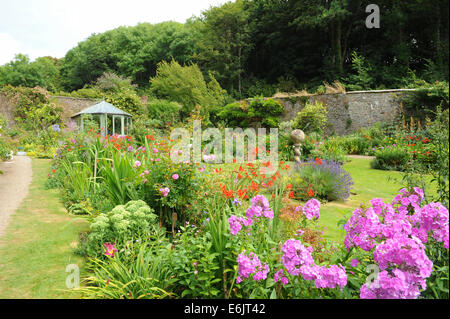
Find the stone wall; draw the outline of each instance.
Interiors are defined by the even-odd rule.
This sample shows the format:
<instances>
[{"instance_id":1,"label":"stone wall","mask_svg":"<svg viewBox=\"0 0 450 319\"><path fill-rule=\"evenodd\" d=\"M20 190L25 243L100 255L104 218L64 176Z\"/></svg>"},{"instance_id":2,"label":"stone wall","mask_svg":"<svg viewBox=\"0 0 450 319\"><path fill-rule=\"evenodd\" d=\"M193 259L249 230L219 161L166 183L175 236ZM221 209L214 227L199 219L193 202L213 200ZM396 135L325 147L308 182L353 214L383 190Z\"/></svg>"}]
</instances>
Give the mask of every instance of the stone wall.
<instances>
[{"instance_id":1,"label":"stone wall","mask_svg":"<svg viewBox=\"0 0 450 319\"><path fill-rule=\"evenodd\" d=\"M55 104L63 108L63 118L66 122L71 116L92 105L99 101L98 100L83 98L78 98L59 96L55 96L53 97Z\"/></svg>"},{"instance_id":2,"label":"stone wall","mask_svg":"<svg viewBox=\"0 0 450 319\"><path fill-rule=\"evenodd\" d=\"M391 122L399 111L400 102L398 97L412 90L377 90L375 91L357 91L338 94L329 94L315 95L304 97L275 98L283 104L285 111L281 120L289 120L294 119L297 113L302 110L306 102L314 103L316 101L321 101L328 107L328 119L327 132L341 135L348 134L362 128L370 127L379 122ZM89 106L94 104L96 101L92 99L66 97L62 96L54 96L52 101L63 108L63 119L66 120L72 115ZM13 123L13 106L5 95L0 94L0 113L4 115L9 121L11 126Z\"/></svg>"},{"instance_id":3,"label":"stone wall","mask_svg":"<svg viewBox=\"0 0 450 319\"><path fill-rule=\"evenodd\" d=\"M297 113L303 109L306 102L313 103L319 101L326 105L328 110L328 114L327 133L335 133L339 135L349 134L359 129L373 126L375 123L386 122L391 122L399 112L400 108L400 96L413 90L406 89L404 90L398 90L357 91L337 94L327 94L298 97L275 98L281 102L285 109L285 112L282 117L283 121L294 119Z\"/></svg>"},{"instance_id":4,"label":"stone wall","mask_svg":"<svg viewBox=\"0 0 450 319\"><path fill-rule=\"evenodd\" d=\"M59 96L53 96L51 99L52 102L63 109L62 119L66 122L71 116L85 108L92 105L97 101L93 99L78 98ZM8 126L14 125L14 105L6 95L0 93L0 113L7 118L8 122Z\"/></svg>"}]
</instances>

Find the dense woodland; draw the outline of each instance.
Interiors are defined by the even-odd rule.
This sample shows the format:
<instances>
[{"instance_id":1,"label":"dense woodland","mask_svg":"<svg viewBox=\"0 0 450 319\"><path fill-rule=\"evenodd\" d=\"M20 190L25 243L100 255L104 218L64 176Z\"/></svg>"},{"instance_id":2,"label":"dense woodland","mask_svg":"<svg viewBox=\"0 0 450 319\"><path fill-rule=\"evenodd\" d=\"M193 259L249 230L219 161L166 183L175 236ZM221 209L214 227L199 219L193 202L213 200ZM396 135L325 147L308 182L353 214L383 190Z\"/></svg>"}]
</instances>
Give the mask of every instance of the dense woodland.
<instances>
[{"instance_id":1,"label":"dense woodland","mask_svg":"<svg viewBox=\"0 0 450 319\"><path fill-rule=\"evenodd\" d=\"M234 98L244 98L262 94L268 97L277 91L314 90L325 82L331 83L338 80L345 85L348 90L409 87L416 78L431 82L448 80L449 35L448 0L398 0L394 1L380 0L376 3L380 9L380 28L367 29L365 22L367 17L366 6L374 1L347 0L235 0L218 7L207 8L199 17L194 16L183 24L170 21L156 24L144 23L127 27L123 26L100 34L94 34L78 44L61 59L50 57L42 57L32 61L25 55L17 55L14 60L0 67L0 85L24 86L29 87L40 86L53 93L70 92L91 86L106 71L131 80L140 95L152 95L151 80L156 75L159 62L174 60L183 66L198 66L207 81L214 80Z\"/></svg>"}]
</instances>

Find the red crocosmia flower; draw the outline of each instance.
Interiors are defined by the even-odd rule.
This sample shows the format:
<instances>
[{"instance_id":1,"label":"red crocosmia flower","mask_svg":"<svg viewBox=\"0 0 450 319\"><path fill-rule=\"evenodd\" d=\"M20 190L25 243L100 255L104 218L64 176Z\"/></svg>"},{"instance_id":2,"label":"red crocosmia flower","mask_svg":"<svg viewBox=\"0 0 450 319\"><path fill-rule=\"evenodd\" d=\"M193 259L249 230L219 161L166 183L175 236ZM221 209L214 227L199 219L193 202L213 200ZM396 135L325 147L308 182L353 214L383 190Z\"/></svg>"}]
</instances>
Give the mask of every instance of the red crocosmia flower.
<instances>
[{"instance_id":1,"label":"red crocosmia flower","mask_svg":"<svg viewBox=\"0 0 450 319\"><path fill-rule=\"evenodd\" d=\"M230 191L225 191L224 193L227 198L232 198L233 196L233 190L228 190Z\"/></svg>"},{"instance_id":2,"label":"red crocosmia flower","mask_svg":"<svg viewBox=\"0 0 450 319\"><path fill-rule=\"evenodd\" d=\"M292 184L287 184L287 186L286 186L288 190L292 189Z\"/></svg>"},{"instance_id":3,"label":"red crocosmia flower","mask_svg":"<svg viewBox=\"0 0 450 319\"><path fill-rule=\"evenodd\" d=\"M270 187L274 184L272 183L274 182L270 181L267 183L268 187Z\"/></svg>"},{"instance_id":4,"label":"red crocosmia flower","mask_svg":"<svg viewBox=\"0 0 450 319\"><path fill-rule=\"evenodd\" d=\"M288 195L290 198L294 198L295 196L294 197L294 193L295 192L291 191L288 193Z\"/></svg>"},{"instance_id":5,"label":"red crocosmia flower","mask_svg":"<svg viewBox=\"0 0 450 319\"><path fill-rule=\"evenodd\" d=\"M239 178L237 179L242 179L243 177L239 172L237 177Z\"/></svg>"},{"instance_id":6,"label":"red crocosmia flower","mask_svg":"<svg viewBox=\"0 0 450 319\"><path fill-rule=\"evenodd\" d=\"M57 172L56 171L55 169L52 169L52 172L53 174Z\"/></svg>"},{"instance_id":7,"label":"red crocosmia flower","mask_svg":"<svg viewBox=\"0 0 450 319\"><path fill-rule=\"evenodd\" d=\"M275 199L275 193L272 193L272 199Z\"/></svg>"},{"instance_id":8,"label":"red crocosmia flower","mask_svg":"<svg viewBox=\"0 0 450 319\"><path fill-rule=\"evenodd\" d=\"M314 196L314 192L312 188L310 188L309 190L308 188L307 194L309 197L313 197Z\"/></svg>"},{"instance_id":9,"label":"red crocosmia flower","mask_svg":"<svg viewBox=\"0 0 450 319\"><path fill-rule=\"evenodd\" d=\"M118 251L115 246L115 243L112 244L108 242L109 243L104 243L104 246L106 250L105 253L106 256L113 257L116 252Z\"/></svg>"},{"instance_id":10,"label":"red crocosmia flower","mask_svg":"<svg viewBox=\"0 0 450 319\"><path fill-rule=\"evenodd\" d=\"M239 168L239 171L243 171L242 172L246 170L241 166Z\"/></svg>"},{"instance_id":11,"label":"red crocosmia flower","mask_svg":"<svg viewBox=\"0 0 450 319\"><path fill-rule=\"evenodd\" d=\"M251 189L256 192L258 191L258 186L253 180L251 184Z\"/></svg>"},{"instance_id":12,"label":"red crocosmia flower","mask_svg":"<svg viewBox=\"0 0 450 319\"><path fill-rule=\"evenodd\" d=\"M238 196L243 199L244 198L245 198L247 190L247 189L242 190L240 189L236 192L238 192Z\"/></svg>"},{"instance_id":13,"label":"red crocosmia flower","mask_svg":"<svg viewBox=\"0 0 450 319\"><path fill-rule=\"evenodd\" d=\"M322 160L320 158L316 158L316 164L318 165L322 165Z\"/></svg>"},{"instance_id":14,"label":"red crocosmia flower","mask_svg":"<svg viewBox=\"0 0 450 319\"><path fill-rule=\"evenodd\" d=\"M233 163L236 163L236 159L233 159Z\"/></svg>"}]
</instances>

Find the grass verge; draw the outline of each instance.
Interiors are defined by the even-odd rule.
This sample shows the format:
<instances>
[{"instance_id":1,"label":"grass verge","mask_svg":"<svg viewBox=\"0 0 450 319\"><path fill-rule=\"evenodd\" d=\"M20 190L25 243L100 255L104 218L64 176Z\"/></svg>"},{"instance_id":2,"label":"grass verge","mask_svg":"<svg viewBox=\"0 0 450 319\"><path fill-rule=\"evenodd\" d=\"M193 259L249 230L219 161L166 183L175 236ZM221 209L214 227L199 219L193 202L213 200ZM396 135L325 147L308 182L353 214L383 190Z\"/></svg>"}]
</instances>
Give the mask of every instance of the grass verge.
<instances>
[{"instance_id":1,"label":"grass verge","mask_svg":"<svg viewBox=\"0 0 450 319\"><path fill-rule=\"evenodd\" d=\"M4 236L0 240L0 299L5 298L9 299L22 298L30 299L37 298L47 299L78 298L79 294L66 290L66 277L71 274L66 272L66 267L70 264L78 264L81 276L83 272L83 259L73 254L73 249L78 239L78 232L88 229L88 223L82 219L73 217L69 215L59 200L58 190L46 190L44 186L50 167L50 160L32 159L33 180L30 185L29 194L20 207L10 218L9 224Z\"/></svg>"}]
</instances>

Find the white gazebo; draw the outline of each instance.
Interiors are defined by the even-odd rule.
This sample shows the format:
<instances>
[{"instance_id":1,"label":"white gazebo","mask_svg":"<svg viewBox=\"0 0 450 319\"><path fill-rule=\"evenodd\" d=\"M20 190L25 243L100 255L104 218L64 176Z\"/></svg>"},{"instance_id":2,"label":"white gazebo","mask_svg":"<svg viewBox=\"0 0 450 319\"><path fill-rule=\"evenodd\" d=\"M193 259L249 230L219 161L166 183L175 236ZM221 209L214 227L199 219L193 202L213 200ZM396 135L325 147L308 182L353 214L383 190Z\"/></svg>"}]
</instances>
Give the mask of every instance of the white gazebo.
<instances>
[{"instance_id":1,"label":"white gazebo","mask_svg":"<svg viewBox=\"0 0 450 319\"><path fill-rule=\"evenodd\" d=\"M102 136L104 136L108 134L112 135L116 134L121 135L128 135L132 125L132 115L128 113L123 111L111 104L105 101L101 101L77 113L71 117L83 131L84 129L84 119L85 115L91 115L93 120L97 122L99 126Z\"/></svg>"}]
</instances>

